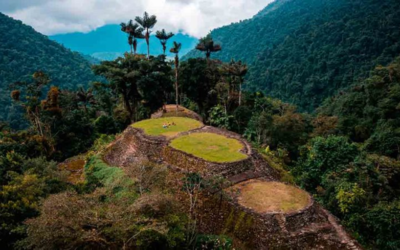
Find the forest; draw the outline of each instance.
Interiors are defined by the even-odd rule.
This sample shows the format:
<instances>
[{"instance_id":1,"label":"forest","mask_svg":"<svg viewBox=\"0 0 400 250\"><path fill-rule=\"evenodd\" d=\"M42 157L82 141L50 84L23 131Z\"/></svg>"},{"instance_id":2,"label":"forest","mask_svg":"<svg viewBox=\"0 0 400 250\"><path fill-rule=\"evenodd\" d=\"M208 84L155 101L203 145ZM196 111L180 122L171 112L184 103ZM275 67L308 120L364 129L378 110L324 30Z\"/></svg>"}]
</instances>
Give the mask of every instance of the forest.
<instances>
[{"instance_id":1,"label":"forest","mask_svg":"<svg viewBox=\"0 0 400 250\"><path fill-rule=\"evenodd\" d=\"M46 71L52 80L52 84L68 89L75 89L79 85L87 87L89 82L99 80L92 72L90 68L91 64L79 53L73 52L59 44L50 40L45 36L37 32L32 28L1 13L0 14L0 33L3 34L0 39L0 119L8 121L14 128L24 128L25 124L21 124L21 114L20 110L11 104L9 96L9 86L12 82L29 80L34 71Z\"/></svg>"},{"instance_id":2,"label":"forest","mask_svg":"<svg viewBox=\"0 0 400 250\"><path fill-rule=\"evenodd\" d=\"M365 71L357 73L357 81L336 85L329 81L321 80L331 90L307 93L320 99L310 106L318 108L308 113L294 105L302 103L260 91L251 91L254 68L250 62L232 59L225 62L214 58L225 51L224 43L219 43L212 33L200 39L196 48L199 57L180 60L179 53L182 45L175 42L171 48L165 47L166 41L174 39L174 34L162 30L156 31L157 17L145 14L121 25L121 32L125 32L128 50L123 57L95 65L79 79L70 74L65 78L54 78L54 71L30 69L20 74L21 78L6 78L10 86L4 100L12 99L13 106L22 112L26 128L16 128L4 118L0 125L0 244L7 249L233 249L232 239L224 235L204 235L195 231L192 215L186 208L187 202L177 199L173 186L179 186L190 194L198 183L198 175L187 175L178 185L171 183L167 168L146 161L131 169L141 177L136 180L120 168L105 165L98 155L123 131L132 123L148 118L165 104L179 104L200 114L206 124L236 132L248 140L280 175L283 182L295 184L313 194L314 199L339 218L348 231L367 249L400 249L400 187L397 180L400 174L400 60L397 49L390 51L398 57L390 61L388 56L380 61L373 56L362 59L364 65L374 65L373 70L369 71L370 66L360 67ZM84 180L74 180L70 170L61 166L77 160L85 161ZM164 53L157 56L150 56L150 34L153 30ZM136 54L137 39L143 39L149 49L147 54ZM374 46L380 51L382 47L367 39L363 47ZM270 53L277 54L282 53L283 47L277 46ZM172 61L164 55L167 50L176 55ZM291 67L288 61L280 60L281 67ZM339 85L344 88L333 95ZM387 23L396 16L388 15ZM304 71L304 76L317 77ZM280 6L271 5L269 11ZM347 54L344 58L351 60L352 56ZM269 16L260 13L258 18ZM231 50L231 58L237 55ZM309 64L316 67L318 61ZM74 84L83 86L74 89ZM289 74L282 69L282 74Z\"/></svg>"},{"instance_id":3,"label":"forest","mask_svg":"<svg viewBox=\"0 0 400 250\"><path fill-rule=\"evenodd\" d=\"M326 98L336 94L341 90L366 78L377 65L387 65L399 55L400 51L399 39L400 13L400 2L395 0L382 1L376 0L357 0L353 1L343 0L278 0L269 5L252 18L216 29L211 32L213 37L224 49L214 57L228 63L232 59L241 60L249 64L249 72L246 77L247 83L245 88L250 91L260 91L269 96L297 105L301 111L313 112ZM199 52L193 51L184 56L183 60L199 56Z\"/></svg>"}]
</instances>

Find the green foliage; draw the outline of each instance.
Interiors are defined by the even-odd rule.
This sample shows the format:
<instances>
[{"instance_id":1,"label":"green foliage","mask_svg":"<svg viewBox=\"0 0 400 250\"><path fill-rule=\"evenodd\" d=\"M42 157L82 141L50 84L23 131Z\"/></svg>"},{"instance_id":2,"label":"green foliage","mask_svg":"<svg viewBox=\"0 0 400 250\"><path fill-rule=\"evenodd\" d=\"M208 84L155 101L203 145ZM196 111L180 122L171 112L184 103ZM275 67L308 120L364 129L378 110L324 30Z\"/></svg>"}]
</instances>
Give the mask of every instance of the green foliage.
<instances>
[{"instance_id":1,"label":"green foliage","mask_svg":"<svg viewBox=\"0 0 400 250\"><path fill-rule=\"evenodd\" d=\"M385 156L373 155L368 155L361 151L345 137L331 136L325 137L314 137L309 144L302 148L301 157L292 171L299 183L313 193L317 199L332 212L341 218L344 225L354 232L354 236L362 243L372 248L385 249L396 249L400 247L397 234L385 230L395 230L399 227L397 198L400 193L400 187L395 179L399 177L400 171L400 162Z\"/></svg>"},{"instance_id":2,"label":"green foliage","mask_svg":"<svg viewBox=\"0 0 400 250\"><path fill-rule=\"evenodd\" d=\"M63 193L51 196L45 201L41 209L41 216L27 221L28 229L28 238L20 244L29 249L67 249L71 248L78 249L86 248L97 249L183 249L182 245L184 237L183 228L184 218L177 212L176 207L169 197L161 195L144 195L137 199L120 198L108 193L103 189L98 189L95 193L80 195L73 193ZM69 204L61 207L60 204ZM108 199L104 200L105 195Z\"/></svg>"},{"instance_id":3,"label":"green foliage","mask_svg":"<svg viewBox=\"0 0 400 250\"><path fill-rule=\"evenodd\" d=\"M117 125L115 121L112 117L105 115L101 115L103 116L99 116L94 122L94 124L93 124L97 132L101 134L114 134L118 132L118 130Z\"/></svg>"},{"instance_id":4,"label":"green foliage","mask_svg":"<svg viewBox=\"0 0 400 250\"><path fill-rule=\"evenodd\" d=\"M0 181L1 179L0 188L0 244L5 248L12 248L15 241L25 236L25 226L22 224L25 219L37 216L39 207L39 200L51 194L65 190L68 186L66 183L66 174L58 169L55 162L47 162L45 158L41 158L27 159L19 154L14 152L10 152L5 155L0 157Z\"/></svg>"},{"instance_id":5,"label":"green foliage","mask_svg":"<svg viewBox=\"0 0 400 250\"><path fill-rule=\"evenodd\" d=\"M234 124L233 126L235 131L242 134L247 126L250 119L251 119L252 113L250 107L244 106L240 106L234 111L233 116Z\"/></svg>"},{"instance_id":6,"label":"green foliage","mask_svg":"<svg viewBox=\"0 0 400 250\"><path fill-rule=\"evenodd\" d=\"M293 106L275 99L267 98L261 95L255 95L252 116L245 130L244 134L248 139L257 143L258 145L269 146L273 149L282 148L289 151L293 158L297 156L298 147L306 142L309 130L308 121L307 116L296 112L296 107Z\"/></svg>"},{"instance_id":7,"label":"green foliage","mask_svg":"<svg viewBox=\"0 0 400 250\"><path fill-rule=\"evenodd\" d=\"M213 90L217 83L219 79L220 75L218 69L218 63L214 61L207 62L206 60L197 58L199 59L190 59L186 62L182 62L179 70L180 82L183 91L190 100L197 103L199 109L199 113L204 116L202 117L207 117L207 112L209 108L215 106L216 102L216 96L212 90Z\"/></svg>"},{"instance_id":8,"label":"green foliage","mask_svg":"<svg viewBox=\"0 0 400 250\"><path fill-rule=\"evenodd\" d=\"M352 162L358 154L358 149L354 144L350 143L348 139L344 137L330 136L326 138L320 137L313 138L308 145L303 147L299 161L299 165L296 169L301 182L310 190L314 189L318 186L327 182L335 181L335 175L345 170L350 162Z\"/></svg>"},{"instance_id":9,"label":"green foliage","mask_svg":"<svg viewBox=\"0 0 400 250\"><path fill-rule=\"evenodd\" d=\"M134 183L129 177L125 175L124 171L120 168L115 167L111 167L102 161L99 156L93 156L88 159L85 168L85 174L86 190L92 191L98 187L104 187L108 190L110 190L116 195L124 195L128 188L134 184Z\"/></svg>"},{"instance_id":10,"label":"green foliage","mask_svg":"<svg viewBox=\"0 0 400 250\"><path fill-rule=\"evenodd\" d=\"M159 109L165 102L166 98L166 93L172 92L172 70L170 66L165 60L165 56L153 57L146 59L140 55L125 54L123 58L121 57L113 61L105 61L98 65L92 67L96 74L105 77L110 83L110 87L123 101L124 108L129 115L130 121L137 121L147 117L152 113ZM142 107L146 109L144 113L140 110Z\"/></svg>"},{"instance_id":11,"label":"green foliage","mask_svg":"<svg viewBox=\"0 0 400 250\"><path fill-rule=\"evenodd\" d=\"M229 130L231 127L232 120L233 116L229 115L227 115L224 111L222 106L218 105L210 109L209 114L208 121L210 125L222 128Z\"/></svg>"},{"instance_id":12,"label":"green foliage","mask_svg":"<svg viewBox=\"0 0 400 250\"><path fill-rule=\"evenodd\" d=\"M318 110L319 114L327 116L334 116L338 117L338 124L336 129L342 134L348 135L353 140L359 142L365 142L364 146L366 150L372 152L389 156L396 158L400 154L399 150L400 132L400 111L399 107L400 99L400 59L398 58L392 63L385 67L379 66L372 74L370 78L362 81L348 91L330 99Z\"/></svg>"},{"instance_id":13,"label":"green foliage","mask_svg":"<svg viewBox=\"0 0 400 250\"><path fill-rule=\"evenodd\" d=\"M11 101L8 86L15 82L28 80L33 73L39 70L47 71L54 85L69 89L75 89L79 85L86 85L91 81L98 79L91 71L89 62L80 55L65 48L61 45L52 41L45 36L36 32L30 27L25 25L20 22L0 13L0 33L3 34L0 38L0 76L0 120L6 120L11 122L17 128L22 128L21 121L20 111L11 105Z\"/></svg>"},{"instance_id":14,"label":"green foliage","mask_svg":"<svg viewBox=\"0 0 400 250\"><path fill-rule=\"evenodd\" d=\"M336 199L338 200L338 204L340 209L342 213L348 213L353 205L358 203L359 205L365 198L365 196L366 192L355 183L355 184L348 185L343 185L343 184L337 187L338 192L337 190Z\"/></svg>"},{"instance_id":15,"label":"green foliage","mask_svg":"<svg viewBox=\"0 0 400 250\"><path fill-rule=\"evenodd\" d=\"M194 249L214 250L228 250L233 249L232 244L232 239L226 236L222 235L199 235L196 239L196 248Z\"/></svg>"},{"instance_id":16,"label":"green foliage","mask_svg":"<svg viewBox=\"0 0 400 250\"><path fill-rule=\"evenodd\" d=\"M333 1L329 0L288 1L280 0L272 3L251 19L242 21L213 30L211 34L216 43L222 44L223 50L212 57L228 62L232 59L245 61L249 66L246 88L253 91L262 91L267 94L298 106L303 110L311 111L319 106L325 98L333 95L336 91L351 85L360 79L368 76L370 71L378 64L387 64L400 54L400 47L397 41L400 39L400 3L396 0L381 1L371 0L356 0L352 1L342 0ZM202 57L201 53L194 50L186 55L183 60L195 57Z\"/></svg>"},{"instance_id":17,"label":"green foliage","mask_svg":"<svg viewBox=\"0 0 400 250\"><path fill-rule=\"evenodd\" d=\"M384 202L378 204L371 209L371 210L367 212L365 217L362 221L362 226L365 226L366 232L366 236L373 235L376 240L375 242L371 241L367 236L364 240L369 243L376 245L380 249L397 249L400 247L400 243L399 239L400 235L400 203L398 200L390 203Z\"/></svg>"},{"instance_id":18,"label":"green foliage","mask_svg":"<svg viewBox=\"0 0 400 250\"><path fill-rule=\"evenodd\" d=\"M184 214L180 212L175 200L169 195L165 186L157 187L164 191L160 192L155 188L147 189L147 192L137 193L137 187L147 180L140 180L136 183L124 173L122 169L108 166L97 155L88 159L85 169L87 184L92 187L88 192L81 194L69 192L52 195L44 201L40 216L27 221L28 231L28 237L19 244L27 249L55 249L79 248L114 249L126 248L131 249L185 249L185 237L184 224L186 220ZM140 168L140 166L132 166L132 168ZM147 174L145 178L152 178Z\"/></svg>"}]
</instances>

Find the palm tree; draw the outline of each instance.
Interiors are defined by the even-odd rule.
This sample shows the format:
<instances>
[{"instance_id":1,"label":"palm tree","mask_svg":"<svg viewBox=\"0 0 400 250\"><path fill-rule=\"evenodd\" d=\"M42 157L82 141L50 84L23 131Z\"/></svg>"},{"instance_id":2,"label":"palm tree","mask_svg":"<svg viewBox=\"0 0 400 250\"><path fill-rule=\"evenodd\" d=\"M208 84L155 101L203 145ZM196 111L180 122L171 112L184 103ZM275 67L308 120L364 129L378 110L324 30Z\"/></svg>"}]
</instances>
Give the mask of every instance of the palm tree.
<instances>
[{"instance_id":1,"label":"palm tree","mask_svg":"<svg viewBox=\"0 0 400 250\"><path fill-rule=\"evenodd\" d=\"M206 57L208 61L209 60L211 53L220 51L222 49L220 45L216 44L214 46L214 42L211 36L211 34L209 34L205 37L200 39L198 44L196 47L197 50L201 51L206 53Z\"/></svg>"},{"instance_id":2,"label":"palm tree","mask_svg":"<svg viewBox=\"0 0 400 250\"><path fill-rule=\"evenodd\" d=\"M84 109L85 113L87 113L87 105L92 104L92 105L96 103L93 93L92 94L93 90L91 89L87 90L87 91L82 87L80 87L76 93L76 99L78 103L81 103Z\"/></svg>"},{"instance_id":3,"label":"palm tree","mask_svg":"<svg viewBox=\"0 0 400 250\"><path fill-rule=\"evenodd\" d=\"M144 37L142 33L143 32L143 28L139 28L139 25L137 24L133 24L132 20L131 20L127 23L121 23L121 31L122 31L128 34L128 42L130 46L131 50L131 55L132 53L132 48L134 53L135 54L136 54L137 46L137 39L143 39Z\"/></svg>"},{"instance_id":4,"label":"palm tree","mask_svg":"<svg viewBox=\"0 0 400 250\"><path fill-rule=\"evenodd\" d=\"M242 85L244 81L244 77L247 73L248 69L246 64L244 64L240 61L234 62L233 58L229 64L229 70L230 74L231 74L238 79L239 85L239 106L241 105L242 93Z\"/></svg>"},{"instance_id":5,"label":"palm tree","mask_svg":"<svg viewBox=\"0 0 400 250\"><path fill-rule=\"evenodd\" d=\"M135 20L145 31L145 33L144 37L146 40L148 51L148 58L150 58L150 44L149 46L150 38L150 33L151 33L150 29L152 29L155 25L157 23L157 19L155 15L149 16L147 12L145 12L143 17L136 17Z\"/></svg>"},{"instance_id":6,"label":"palm tree","mask_svg":"<svg viewBox=\"0 0 400 250\"><path fill-rule=\"evenodd\" d=\"M174 41L173 43L173 47L170 50L170 52L175 54L175 82L176 100L176 112L178 112L178 104L179 106L178 99L178 75L179 61L179 57L178 55L181 49L182 44Z\"/></svg>"},{"instance_id":7,"label":"palm tree","mask_svg":"<svg viewBox=\"0 0 400 250\"><path fill-rule=\"evenodd\" d=\"M168 40L169 39L175 35L172 32L168 33L163 29L161 31L157 31L156 33L156 37L159 39L161 44L163 48L163 54L165 55L166 48L166 44Z\"/></svg>"},{"instance_id":8,"label":"palm tree","mask_svg":"<svg viewBox=\"0 0 400 250\"><path fill-rule=\"evenodd\" d=\"M132 35L131 37L130 32L132 24L132 20L130 20L130 21L126 23L122 23L120 24L121 28L121 31L127 33L128 35L128 43L130 47L131 51L132 54L132 48L133 42Z\"/></svg>"}]
</instances>

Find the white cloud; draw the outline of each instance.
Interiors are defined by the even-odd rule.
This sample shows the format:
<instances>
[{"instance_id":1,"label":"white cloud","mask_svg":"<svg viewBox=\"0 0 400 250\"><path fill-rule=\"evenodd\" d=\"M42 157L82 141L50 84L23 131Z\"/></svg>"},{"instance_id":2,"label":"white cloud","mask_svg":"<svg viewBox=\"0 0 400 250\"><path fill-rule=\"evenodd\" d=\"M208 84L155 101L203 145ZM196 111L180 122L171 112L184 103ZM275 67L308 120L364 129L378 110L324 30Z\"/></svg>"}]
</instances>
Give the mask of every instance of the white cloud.
<instances>
[{"instance_id":1,"label":"white cloud","mask_svg":"<svg viewBox=\"0 0 400 250\"><path fill-rule=\"evenodd\" d=\"M157 25L155 29L165 28L174 32L181 30L193 36L198 37L203 36L208 33L211 29L252 17L256 13L269 4L273 0L136 0L132 1L120 0L31 0L27 1L21 0L2 0L0 6L1 11L32 26L38 31L48 35L73 32L87 32L107 24L125 22L137 16L142 15L144 11L157 15L158 21Z\"/></svg>"}]
</instances>

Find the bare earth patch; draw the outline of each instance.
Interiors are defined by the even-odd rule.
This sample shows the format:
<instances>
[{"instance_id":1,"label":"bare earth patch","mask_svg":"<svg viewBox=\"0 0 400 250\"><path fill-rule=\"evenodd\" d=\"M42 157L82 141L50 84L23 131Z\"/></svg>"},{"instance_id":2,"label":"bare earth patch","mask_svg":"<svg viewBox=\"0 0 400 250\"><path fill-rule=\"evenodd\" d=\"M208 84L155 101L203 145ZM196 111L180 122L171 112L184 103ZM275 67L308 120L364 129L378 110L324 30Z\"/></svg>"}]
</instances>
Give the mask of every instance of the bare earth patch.
<instances>
[{"instance_id":1,"label":"bare earth patch","mask_svg":"<svg viewBox=\"0 0 400 250\"><path fill-rule=\"evenodd\" d=\"M59 167L61 170L65 170L69 172L68 179L69 182L75 184L82 182L83 182L84 179L83 174L83 170L86 163L84 156L80 155L72 158L70 158L59 164Z\"/></svg>"},{"instance_id":2,"label":"bare earth patch","mask_svg":"<svg viewBox=\"0 0 400 250\"><path fill-rule=\"evenodd\" d=\"M296 187L277 182L270 182L259 180L251 180L235 185L227 190L237 196L239 204L243 206L251 209L257 212L262 213L280 212L287 213L298 211L306 207L310 202L310 196L304 191Z\"/></svg>"}]
</instances>

